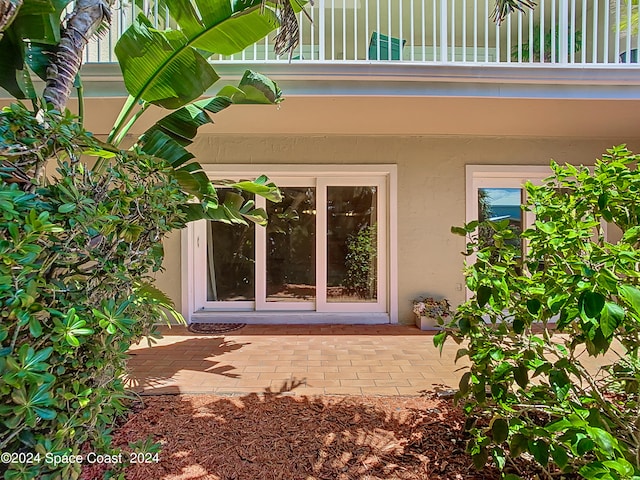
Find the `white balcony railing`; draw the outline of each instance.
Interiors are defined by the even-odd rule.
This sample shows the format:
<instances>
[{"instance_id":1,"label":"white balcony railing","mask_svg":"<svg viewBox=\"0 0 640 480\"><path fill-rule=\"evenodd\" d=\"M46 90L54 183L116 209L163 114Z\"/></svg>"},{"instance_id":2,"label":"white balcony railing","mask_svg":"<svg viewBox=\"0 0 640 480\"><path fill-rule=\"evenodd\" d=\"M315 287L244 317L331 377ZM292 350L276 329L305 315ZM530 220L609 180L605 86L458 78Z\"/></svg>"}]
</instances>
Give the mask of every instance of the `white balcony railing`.
<instances>
[{"instance_id":1,"label":"white balcony railing","mask_svg":"<svg viewBox=\"0 0 640 480\"><path fill-rule=\"evenodd\" d=\"M514 14L499 26L490 19L495 0L317 0L306 8L313 22L300 13L299 45L291 57L291 62L386 62L390 61L438 64L466 63L477 64L544 64L575 65L614 64L638 67L640 40L638 33L638 2L634 0L539 0L535 10L526 14ZM139 11L133 4L116 9L113 28L107 36L88 46L86 62L116 62L113 49L118 37ZM213 56L214 62L289 62L289 56L277 57L273 51L273 41L271 37L231 57ZM150 3L147 11L159 26L169 24L169 18Z\"/></svg>"}]
</instances>

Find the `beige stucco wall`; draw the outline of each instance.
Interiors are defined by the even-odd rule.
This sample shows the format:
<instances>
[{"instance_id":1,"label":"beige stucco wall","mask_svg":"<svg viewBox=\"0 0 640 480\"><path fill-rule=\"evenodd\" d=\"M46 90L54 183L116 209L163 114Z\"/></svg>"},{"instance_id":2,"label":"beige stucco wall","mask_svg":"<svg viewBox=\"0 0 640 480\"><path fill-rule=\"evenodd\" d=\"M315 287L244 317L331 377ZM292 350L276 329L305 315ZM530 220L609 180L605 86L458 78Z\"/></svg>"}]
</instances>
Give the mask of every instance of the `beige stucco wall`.
<instances>
[{"instance_id":1,"label":"beige stucco wall","mask_svg":"<svg viewBox=\"0 0 640 480\"><path fill-rule=\"evenodd\" d=\"M398 263L400 322L411 322L411 299L420 294L448 296L455 305L464 299L464 291L456 288L463 283L462 268L464 239L449 234L451 225L462 225L465 217L465 164L546 165L551 157L560 162L591 163L609 146L626 142L632 150L640 151L640 100L598 100L414 97L362 97L314 96L289 98L279 107L244 105L230 108L215 116L216 124L204 126L192 149L201 163L275 164L279 163L304 164L348 164L389 163L398 165ZM166 242L165 272L157 275L159 286L170 294L181 308L180 233L174 233ZM124 100L117 98L89 98L87 102L86 127L100 136L108 133ZM151 110L132 131L131 141L161 115Z\"/></svg>"},{"instance_id":2,"label":"beige stucco wall","mask_svg":"<svg viewBox=\"0 0 640 480\"><path fill-rule=\"evenodd\" d=\"M462 272L464 238L450 234L450 226L463 224L465 217L465 164L480 164L546 165L551 157L559 162L590 163L608 147L621 142L622 138L572 138L568 139L452 136L347 136L325 135L287 136L207 135L198 137L192 149L202 163L274 164L293 163L304 169L304 164L337 164L390 163L398 165L398 241L399 317L401 323L411 323L411 299L420 294L449 297L455 305L464 300L464 291L456 288L464 283ZM166 272L158 277L159 285L180 302L180 239L177 233L167 240ZM629 146L640 150L640 139L635 139Z\"/></svg>"}]
</instances>

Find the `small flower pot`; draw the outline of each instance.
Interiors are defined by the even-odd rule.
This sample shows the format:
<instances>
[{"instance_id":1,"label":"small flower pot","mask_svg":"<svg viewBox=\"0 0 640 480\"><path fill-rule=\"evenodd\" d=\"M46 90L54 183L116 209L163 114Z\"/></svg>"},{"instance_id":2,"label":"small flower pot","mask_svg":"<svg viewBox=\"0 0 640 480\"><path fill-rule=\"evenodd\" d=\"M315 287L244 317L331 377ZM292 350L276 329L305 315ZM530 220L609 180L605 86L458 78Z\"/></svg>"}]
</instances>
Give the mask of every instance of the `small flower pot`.
<instances>
[{"instance_id":1,"label":"small flower pot","mask_svg":"<svg viewBox=\"0 0 640 480\"><path fill-rule=\"evenodd\" d=\"M419 329L424 331L433 330L442 330L442 326L438 324L438 319L434 317L424 316L420 316L416 315L416 325Z\"/></svg>"}]
</instances>

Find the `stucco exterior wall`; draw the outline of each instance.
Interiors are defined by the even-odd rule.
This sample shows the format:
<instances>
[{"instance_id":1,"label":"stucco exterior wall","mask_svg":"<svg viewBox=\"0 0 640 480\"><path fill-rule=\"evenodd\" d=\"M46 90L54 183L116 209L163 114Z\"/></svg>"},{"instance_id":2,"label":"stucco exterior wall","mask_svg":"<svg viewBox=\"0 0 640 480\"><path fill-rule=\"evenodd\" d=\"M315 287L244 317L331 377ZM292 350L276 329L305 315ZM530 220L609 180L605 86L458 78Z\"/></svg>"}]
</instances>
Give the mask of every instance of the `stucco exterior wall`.
<instances>
[{"instance_id":1,"label":"stucco exterior wall","mask_svg":"<svg viewBox=\"0 0 640 480\"><path fill-rule=\"evenodd\" d=\"M400 323L412 323L411 300L421 294L448 297L454 305L464 301L464 279L462 274L464 238L450 234L451 225L463 225L465 218L465 164L547 165L552 158L561 163L590 164L608 147L626 141L631 149L640 150L640 139L606 138L540 138L445 136L364 136L333 135L277 136L217 135L207 134L199 137L191 148L201 163L220 164L299 164L302 170L306 164L366 164L389 163L398 165L398 267L399 315ZM176 233L166 240L166 271L158 276L158 285L180 305L181 291L180 234Z\"/></svg>"}]
</instances>

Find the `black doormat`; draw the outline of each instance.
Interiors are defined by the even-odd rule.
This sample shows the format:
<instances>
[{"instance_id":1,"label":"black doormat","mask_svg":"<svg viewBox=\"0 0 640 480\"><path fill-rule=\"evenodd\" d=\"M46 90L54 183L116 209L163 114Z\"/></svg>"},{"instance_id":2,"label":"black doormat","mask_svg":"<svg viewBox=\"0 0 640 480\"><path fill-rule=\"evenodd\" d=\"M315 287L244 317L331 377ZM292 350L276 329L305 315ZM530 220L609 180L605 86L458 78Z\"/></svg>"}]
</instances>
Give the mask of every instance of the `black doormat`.
<instances>
[{"instance_id":1,"label":"black doormat","mask_svg":"<svg viewBox=\"0 0 640 480\"><path fill-rule=\"evenodd\" d=\"M241 329L247 324L243 323L192 323L188 326L188 330L193 333L202 334L218 334L225 333Z\"/></svg>"}]
</instances>

